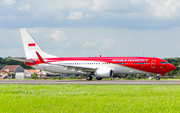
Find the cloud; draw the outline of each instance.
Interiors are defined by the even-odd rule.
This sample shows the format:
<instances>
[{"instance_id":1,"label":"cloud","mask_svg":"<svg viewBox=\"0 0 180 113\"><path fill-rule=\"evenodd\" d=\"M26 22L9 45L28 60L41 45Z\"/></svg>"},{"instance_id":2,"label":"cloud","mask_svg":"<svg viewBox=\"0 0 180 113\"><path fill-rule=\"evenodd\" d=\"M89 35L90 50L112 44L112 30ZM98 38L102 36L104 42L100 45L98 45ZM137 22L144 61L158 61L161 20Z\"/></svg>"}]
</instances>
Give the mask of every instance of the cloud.
<instances>
[{"instance_id":1,"label":"cloud","mask_svg":"<svg viewBox=\"0 0 180 113\"><path fill-rule=\"evenodd\" d=\"M115 18L119 19L120 18L141 19L146 19L144 20L151 19L171 19L180 18L180 14L178 13L180 10L180 1L178 0L112 0L85 0L87 1L81 0L74 0L74 2L73 2L69 0L54 0L53 2L46 0L38 0L34 2L27 0L19 0L18 3L14 0L3 0L0 4L3 5L11 5L15 4L17 5L7 9L1 8L1 11L8 12L8 13L4 13L4 15L9 16L13 15L13 17L23 17L23 16L35 19L50 18L57 20L67 19L70 20L87 19L90 17L95 19L100 17L103 18ZM17 12L21 10L29 10L29 12L27 15L22 13L23 12L19 13ZM18 8L15 11L14 8ZM88 18L83 18L83 17L87 17ZM13 12L11 13L9 14L9 12Z\"/></svg>"},{"instance_id":2,"label":"cloud","mask_svg":"<svg viewBox=\"0 0 180 113\"><path fill-rule=\"evenodd\" d=\"M96 42L89 41L85 41L87 42L83 43L83 46L86 47L91 47L96 46Z\"/></svg>"},{"instance_id":3,"label":"cloud","mask_svg":"<svg viewBox=\"0 0 180 113\"><path fill-rule=\"evenodd\" d=\"M110 18L138 18L136 19L142 18L147 20L152 19L158 19L156 20L162 19L160 20L167 19L173 19L180 18L180 14L178 13L180 10L180 1L178 0L118 0L114 1L106 0L93 0L93 4L90 9L101 16L101 17Z\"/></svg>"},{"instance_id":4,"label":"cloud","mask_svg":"<svg viewBox=\"0 0 180 113\"><path fill-rule=\"evenodd\" d=\"M19 7L18 6L18 10L30 10L31 6L28 4L23 5L25 6Z\"/></svg>"},{"instance_id":5,"label":"cloud","mask_svg":"<svg viewBox=\"0 0 180 113\"><path fill-rule=\"evenodd\" d=\"M82 18L83 16L82 17L83 12L79 12L71 11L68 17L69 20L77 20Z\"/></svg>"},{"instance_id":6,"label":"cloud","mask_svg":"<svg viewBox=\"0 0 180 113\"><path fill-rule=\"evenodd\" d=\"M70 44L67 37L66 37L64 32L61 30L56 30L55 32L50 35L50 37L51 37L55 40L50 39L52 40L49 41L50 45L57 47L68 47ZM49 40L48 36L47 39Z\"/></svg>"},{"instance_id":7,"label":"cloud","mask_svg":"<svg viewBox=\"0 0 180 113\"><path fill-rule=\"evenodd\" d=\"M105 50L108 51L106 50L111 49L110 46L114 46L114 44L118 43L115 41L119 39L113 38L101 38L103 44L102 43L101 49L103 50Z\"/></svg>"},{"instance_id":8,"label":"cloud","mask_svg":"<svg viewBox=\"0 0 180 113\"><path fill-rule=\"evenodd\" d=\"M93 4L95 4L90 8L94 11L98 11L105 10L111 10L113 8L111 3L113 2L110 0L93 0Z\"/></svg>"},{"instance_id":9,"label":"cloud","mask_svg":"<svg viewBox=\"0 0 180 113\"><path fill-rule=\"evenodd\" d=\"M88 14L84 15L88 18L91 16Z\"/></svg>"},{"instance_id":10,"label":"cloud","mask_svg":"<svg viewBox=\"0 0 180 113\"><path fill-rule=\"evenodd\" d=\"M35 2L28 0L18 0L18 2L14 0L3 0L0 4L0 27L6 28L10 28L31 27L82 27L88 26L93 27L106 27L134 29L149 29L160 28L162 29L166 27L167 28L179 26L180 20L180 1L176 0L74 0L73 2L70 0L53 0L53 2L48 0L37 0ZM2 6L6 4L10 6ZM71 21L75 19L77 21Z\"/></svg>"},{"instance_id":11,"label":"cloud","mask_svg":"<svg viewBox=\"0 0 180 113\"><path fill-rule=\"evenodd\" d=\"M149 10L148 11L148 12L152 12L152 16L153 16L160 19L166 19L175 18L180 16L178 12L180 11L180 1L178 0L157 0L159 1L155 0L146 0L146 1L150 6Z\"/></svg>"},{"instance_id":12,"label":"cloud","mask_svg":"<svg viewBox=\"0 0 180 113\"><path fill-rule=\"evenodd\" d=\"M57 41L58 40L63 41L61 40L66 40L67 38L66 36L65 38L65 33L63 31L57 30L58 31L54 31L56 32L50 35L50 36L56 40Z\"/></svg>"},{"instance_id":13,"label":"cloud","mask_svg":"<svg viewBox=\"0 0 180 113\"><path fill-rule=\"evenodd\" d=\"M61 27L61 28L28 28L30 33L44 51L51 54L58 56L99 56L100 53L104 56L142 56L144 51L145 56L158 57L162 58L169 57L179 57L180 50L179 47L180 38L179 37L179 33L180 27L171 29L161 30L133 30L113 28L85 28L87 27L80 28L76 27L76 28ZM23 56L24 52L23 48L20 34L19 29L0 29L1 33L0 35L1 39L0 51L2 57L13 56ZM32 31L36 31L36 29L42 32L30 32ZM16 50L18 52L12 52Z\"/></svg>"},{"instance_id":14,"label":"cloud","mask_svg":"<svg viewBox=\"0 0 180 113\"><path fill-rule=\"evenodd\" d=\"M4 1L0 2L0 5L13 5L17 3L15 0L2 0Z\"/></svg>"}]
</instances>

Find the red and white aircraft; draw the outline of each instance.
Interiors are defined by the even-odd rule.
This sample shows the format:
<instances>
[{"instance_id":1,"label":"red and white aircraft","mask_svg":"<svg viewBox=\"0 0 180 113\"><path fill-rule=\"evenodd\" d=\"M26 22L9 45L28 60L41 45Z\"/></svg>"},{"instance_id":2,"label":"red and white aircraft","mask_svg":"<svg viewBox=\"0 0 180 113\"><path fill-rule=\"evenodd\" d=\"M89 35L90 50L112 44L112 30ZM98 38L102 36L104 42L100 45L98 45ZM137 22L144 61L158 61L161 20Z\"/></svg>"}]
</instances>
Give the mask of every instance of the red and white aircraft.
<instances>
[{"instance_id":1,"label":"red and white aircraft","mask_svg":"<svg viewBox=\"0 0 180 113\"><path fill-rule=\"evenodd\" d=\"M160 74L162 75L175 69L175 66L162 59L158 58L150 57L101 57L103 56L97 57L59 57L45 53L39 46L31 36L25 28L20 29L26 57L27 60L21 60L19 61L24 61L26 65L34 67L34 68L39 70L46 71L54 73L67 74L78 74L89 75L85 78L88 80L92 80L92 76L91 75L95 76L97 80L101 80L102 78L113 77L117 76L116 77L127 74Z\"/></svg>"}]
</instances>

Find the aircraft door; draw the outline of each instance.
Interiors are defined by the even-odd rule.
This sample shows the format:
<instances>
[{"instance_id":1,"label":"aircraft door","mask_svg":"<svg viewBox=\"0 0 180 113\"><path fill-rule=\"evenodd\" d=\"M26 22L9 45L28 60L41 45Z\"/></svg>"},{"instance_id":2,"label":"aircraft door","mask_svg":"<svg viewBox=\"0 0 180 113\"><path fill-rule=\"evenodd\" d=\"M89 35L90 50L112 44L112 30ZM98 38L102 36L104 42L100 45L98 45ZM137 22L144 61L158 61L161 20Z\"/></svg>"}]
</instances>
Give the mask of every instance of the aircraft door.
<instances>
[{"instance_id":1,"label":"aircraft door","mask_svg":"<svg viewBox=\"0 0 180 113\"><path fill-rule=\"evenodd\" d=\"M156 60L152 60L151 63L151 68L155 68Z\"/></svg>"}]
</instances>

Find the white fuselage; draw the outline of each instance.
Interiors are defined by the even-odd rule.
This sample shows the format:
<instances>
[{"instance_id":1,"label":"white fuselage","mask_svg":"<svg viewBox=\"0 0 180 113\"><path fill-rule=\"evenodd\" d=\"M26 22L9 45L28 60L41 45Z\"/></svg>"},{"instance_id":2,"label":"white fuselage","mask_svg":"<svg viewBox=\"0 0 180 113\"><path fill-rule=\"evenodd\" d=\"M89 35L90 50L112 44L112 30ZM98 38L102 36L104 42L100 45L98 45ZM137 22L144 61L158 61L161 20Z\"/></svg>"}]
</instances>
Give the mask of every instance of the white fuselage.
<instances>
[{"instance_id":1,"label":"white fuselage","mask_svg":"<svg viewBox=\"0 0 180 113\"><path fill-rule=\"evenodd\" d=\"M120 74L150 74L150 72L147 72L135 69L128 67L123 66L121 65L109 63L99 62L93 62L77 61L68 61L64 62L57 62L50 64L40 64L32 66L33 67L39 70L42 70L54 73L67 74L90 74L86 72L84 72L81 70L72 68L68 68L65 66L58 66L60 65L75 66L75 67L88 68L97 69L104 68L111 69L113 70L113 74L115 75Z\"/></svg>"}]
</instances>

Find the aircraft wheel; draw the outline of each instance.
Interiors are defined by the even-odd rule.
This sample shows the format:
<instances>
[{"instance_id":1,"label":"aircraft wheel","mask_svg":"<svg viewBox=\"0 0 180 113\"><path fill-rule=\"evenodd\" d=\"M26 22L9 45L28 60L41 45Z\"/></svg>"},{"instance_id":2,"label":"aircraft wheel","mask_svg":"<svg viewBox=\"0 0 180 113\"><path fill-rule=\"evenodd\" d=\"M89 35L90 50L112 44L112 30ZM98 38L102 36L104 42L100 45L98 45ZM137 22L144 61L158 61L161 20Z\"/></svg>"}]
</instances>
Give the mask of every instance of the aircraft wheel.
<instances>
[{"instance_id":1,"label":"aircraft wheel","mask_svg":"<svg viewBox=\"0 0 180 113\"><path fill-rule=\"evenodd\" d=\"M161 77L157 76L156 80L160 80L160 78Z\"/></svg>"},{"instance_id":2,"label":"aircraft wheel","mask_svg":"<svg viewBox=\"0 0 180 113\"><path fill-rule=\"evenodd\" d=\"M102 80L103 79L99 77L95 78L98 80Z\"/></svg>"},{"instance_id":3,"label":"aircraft wheel","mask_svg":"<svg viewBox=\"0 0 180 113\"><path fill-rule=\"evenodd\" d=\"M89 76L86 76L86 78L88 81L92 80L92 76L91 75L87 75Z\"/></svg>"}]
</instances>

